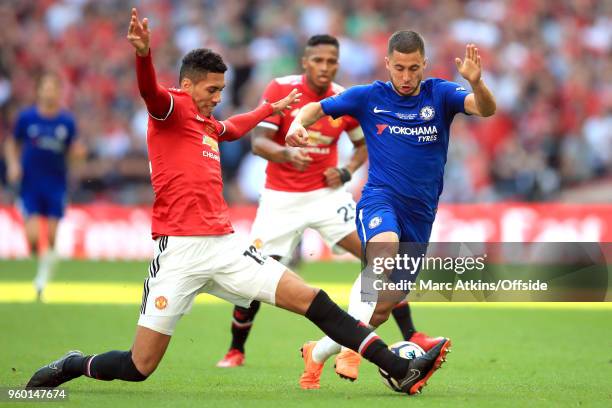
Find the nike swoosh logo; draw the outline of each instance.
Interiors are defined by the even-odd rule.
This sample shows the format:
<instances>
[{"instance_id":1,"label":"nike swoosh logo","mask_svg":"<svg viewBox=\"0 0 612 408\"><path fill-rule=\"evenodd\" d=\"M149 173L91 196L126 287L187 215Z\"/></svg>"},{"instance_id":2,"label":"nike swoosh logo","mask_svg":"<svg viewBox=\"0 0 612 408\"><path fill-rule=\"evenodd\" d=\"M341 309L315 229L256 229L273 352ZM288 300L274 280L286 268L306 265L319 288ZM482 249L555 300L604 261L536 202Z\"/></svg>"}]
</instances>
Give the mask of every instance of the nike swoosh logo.
<instances>
[{"instance_id":1,"label":"nike swoosh logo","mask_svg":"<svg viewBox=\"0 0 612 408\"><path fill-rule=\"evenodd\" d=\"M386 112L387 113L392 111L386 110L378 109L378 107L374 107L373 112L376 113L384 113Z\"/></svg>"},{"instance_id":2,"label":"nike swoosh logo","mask_svg":"<svg viewBox=\"0 0 612 408\"><path fill-rule=\"evenodd\" d=\"M402 382L402 386L405 384L409 383L414 380L418 378L421 374L420 370L416 369L410 369L411 375L410 377L403 381Z\"/></svg>"}]
</instances>

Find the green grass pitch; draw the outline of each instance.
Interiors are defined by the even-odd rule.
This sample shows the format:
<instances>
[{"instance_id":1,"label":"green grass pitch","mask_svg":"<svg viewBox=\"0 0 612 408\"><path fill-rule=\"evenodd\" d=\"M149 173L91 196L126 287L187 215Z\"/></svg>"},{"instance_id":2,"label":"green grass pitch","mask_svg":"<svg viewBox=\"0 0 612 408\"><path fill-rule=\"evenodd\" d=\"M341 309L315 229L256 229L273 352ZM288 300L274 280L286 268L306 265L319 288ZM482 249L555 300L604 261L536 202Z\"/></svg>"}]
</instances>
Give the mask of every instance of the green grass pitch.
<instances>
[{"instance_id":1,"label":"green grass pitch","mask_svg":"<svg viewBox=\"0 0 612 408\"><path fill-rule=\"evenodd\" d=\"M303 318L266 305L261 309L247 345L247 365L236 369L218 369L213 366L229 346L230 304L197 304L179 324L167 353L158 370L145 383L103 382L80 378L67 384L70 396L68 401L50 406L117 407L335 407L503 407L612 406L612 309L518 308L477 307L455 303L441 306L413 303L413 315L417 328L433 335L445 335L453 340L453 351L444 367L434 375L421 395L414 397L393 393L382 384L374 366L364 361L357 383L340 380L333 372L333 361L327 362L320 390L302 391L296 383L303 367L298 349L305 340L317 339L322 335L315 326ZM1 340L0 357L0 387L22 387L36 369L73 348L90 354L130 348L139 311L139 304L0 303ZM140 284L147 271L147 264L136 262L66 262L61 264L54 282L110 282ZM312 263L300 267L304 279L313 282L351 284L359 266L349 263ZM0 297L9 287L2 282L31 281L35 265L26 261L0 261ZM392 320L377 331L388 344L400 340L399 331ZM19 403L18 406L39 405Z\"/></svg>"}]
</instances>

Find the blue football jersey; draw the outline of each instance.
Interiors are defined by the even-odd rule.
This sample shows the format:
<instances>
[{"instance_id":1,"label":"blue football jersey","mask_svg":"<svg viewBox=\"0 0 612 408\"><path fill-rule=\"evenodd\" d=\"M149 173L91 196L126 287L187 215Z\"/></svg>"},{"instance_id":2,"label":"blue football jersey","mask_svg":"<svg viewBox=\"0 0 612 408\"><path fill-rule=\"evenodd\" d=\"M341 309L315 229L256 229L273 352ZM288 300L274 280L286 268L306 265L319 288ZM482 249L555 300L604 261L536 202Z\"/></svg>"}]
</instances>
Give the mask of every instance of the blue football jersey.
<instances>
[{"instance_id":1,"label":"blue football jersey","mask_svg":"<svg viewBox=\"0 0 612 408\"><path fill-rule=\"evenodd\" d=\"M419 95L413 96L402 96L396 93L391 82L376 81L371 84L352 87L337 95L324 99L321 103L324 113L335 118L345 115L351 115L359 121L364 132L367 146L370 165L367 183L363 191L363 196L386 193L398 198L406 206L411 207L412 213L424 219L433 221L443 186L443 177L449 142L449 130L453 117L460 112L464 112L464 101L469 92L459 84L435 78L422 81Z\"/></svg>"},{"instance_id":2,"label":"blue football jersey","mask_svg":"<svg viewBox=\"0 0 612 408\"><path fill-rule=\"evenodd\" d=\"M42 117L36 107L32 106L20 112L14 128L14 135L17 141L21 143L22 152L21 161L23 172L22 186L42 186L49 185L61 187L65 185L67 176L66 155L71 144L76 136L76 129L74 117L69 112L62 110L53 118Z\"/></svg>"}]
</instances>

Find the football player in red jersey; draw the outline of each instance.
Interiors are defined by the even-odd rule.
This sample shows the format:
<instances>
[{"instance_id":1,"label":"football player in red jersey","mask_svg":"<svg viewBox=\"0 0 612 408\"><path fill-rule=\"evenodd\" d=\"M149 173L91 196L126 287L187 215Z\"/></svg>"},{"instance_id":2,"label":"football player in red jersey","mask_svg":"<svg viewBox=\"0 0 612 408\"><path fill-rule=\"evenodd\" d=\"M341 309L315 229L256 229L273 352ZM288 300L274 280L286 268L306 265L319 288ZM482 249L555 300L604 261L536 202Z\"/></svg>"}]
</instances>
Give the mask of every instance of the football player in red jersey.
<instances>
[{"instance_id":1,"label":"football player in red jersey","mask_svg":"<svg viewBox=\"0 0 612 408\"><path fill-rule=\"evenodd\" d=\"M314 35L307 41L302 62L303 74L276 78L267 85L262 97L263 101L277 100L295 89L302 94L290 115L270 115L255 127L252 143L253 152L268 160L266 182L251 233L251 240L264 256L270 256L287 264L305 229L310 228L316 230L330 247L339 247L361 258L361 244L355 229L355 204L350 193L345 190L344 185L367 158L363 132L355 118L344 116L334 120L328 116L321 119L308 128L309 146L302 148L286 147L285 136L299 108L310 102L316 102L340 92L344 89L333 81L339 67L339 42L335 37L328 35ZM235 306L231 328L232 340L229 350L217 367L237 367L244 363L244 347L255 316L261 304L254 300L249 308ZM328 357L341 351L335 343L325 339L321 342L304 346L313 349L313 367L307 368L300 382L303 388L315 388L319 386L320 367ZM405 340L416 342L427 350L440 341L415 330L407 302L402 302L392 310ZM358 319L378 325L382 323L378 316L372 318L375 304L362 304L359 291L360 279L355 282L349 306L349 314ZM358 373L359 355L346 349L337 356L335 367L341 377L356 380ZM339 168L337 147L339 138L345 131L355 147L354 153L346 167Z\"/></svg>"},{"instance_id":2,"label":"football player in red jersey","mask_svg":"<svg viewBox=\"0 0 612 408\"><path fill-rule=\"evenodd\" d=\"M342 311L323 291L309 286L298 276L270 257L263 257L254 246L245 244L233 232L229 219L227 206L222 197L222 184L217 142L239 138L266 117L289 108L299 95L295 90L275 103L265 103L253 111L219 122L212 114L212 109L220 102L226 68L221 56L208 49L196 49L184 56L180 71L180 89L167 89L157 84L150 51L150 33L147 19L139 20L136 9L133 9L127 38L135 49L138 85L150 115L147 139L155 199L153 209L152 232L156 248L144 286L141 312L133 345L129 351L110 351L102 354L86 356L78 351L71 351L59 359L39 369L25 387L56 387L81 375L100 380L144 381L155 370L164 355L177 322L182 315L189 312L197 294L205 292L246 307L254 300L260 300L305 316L337 342L359 352L394 378L405 393L416 394L443 361L444 341L438 344L424 356L411 360L401 358L390 351L384 342L363 324Z\"/></svg>"}]
</instances>

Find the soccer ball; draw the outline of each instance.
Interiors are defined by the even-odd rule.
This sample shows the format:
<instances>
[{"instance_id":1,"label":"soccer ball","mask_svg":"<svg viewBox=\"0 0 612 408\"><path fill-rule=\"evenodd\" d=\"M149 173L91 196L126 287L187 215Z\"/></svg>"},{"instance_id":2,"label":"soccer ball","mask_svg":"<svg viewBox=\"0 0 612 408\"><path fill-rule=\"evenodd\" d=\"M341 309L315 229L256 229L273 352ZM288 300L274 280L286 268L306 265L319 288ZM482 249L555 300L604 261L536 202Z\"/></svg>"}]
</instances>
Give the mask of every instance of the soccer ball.
<instances>
[{"instance_id":1,"label":"soccer ball","mask_svg":"<svg viewBox=\"0 0 612 408\"><path fill-rule=\"evenodd\" d=\"M413 359L424 355L425 351L421 347L415 343L406 341L401 341L388 346L388 347L392 352L402 358L409 359ZM379 372L381 376L382 382L388 387L394 391L399 392L403 392L398 385L395 379L392 378L388 373L383 370L379 368Z\"/></svg>"}]
</instances>

